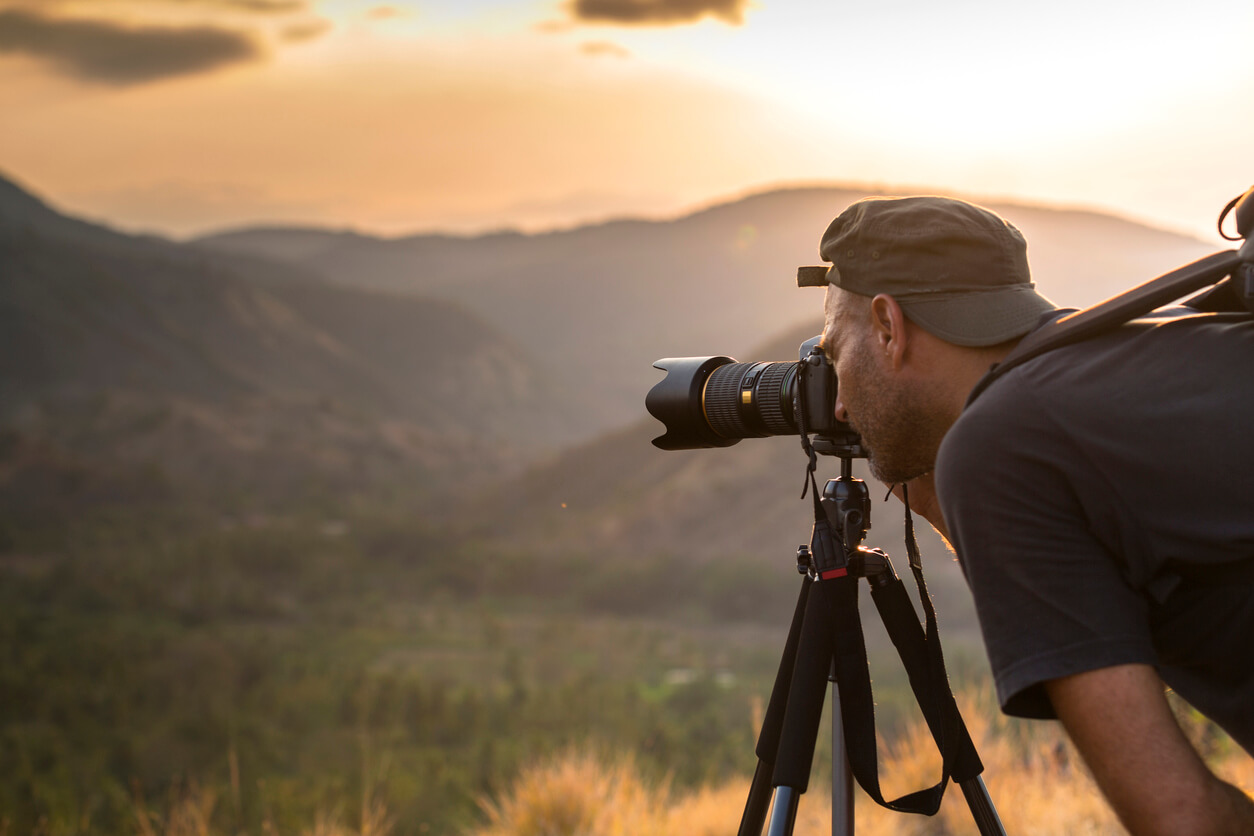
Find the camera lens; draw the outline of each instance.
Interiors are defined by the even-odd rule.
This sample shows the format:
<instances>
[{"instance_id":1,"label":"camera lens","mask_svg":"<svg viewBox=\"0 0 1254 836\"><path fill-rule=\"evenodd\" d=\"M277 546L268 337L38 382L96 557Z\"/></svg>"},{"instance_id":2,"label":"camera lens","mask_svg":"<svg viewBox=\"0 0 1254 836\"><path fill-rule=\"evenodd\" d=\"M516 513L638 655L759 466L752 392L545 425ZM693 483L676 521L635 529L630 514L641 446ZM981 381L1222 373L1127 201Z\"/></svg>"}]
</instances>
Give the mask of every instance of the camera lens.
<instances>
[{"instance_id":1,"label":"camera lens","mask_svg":"<svg viewBox=\"0 0 1254 836\"><path fill-rule=\"evenodd\" d=\"M704 388L703 403L705 416L711 428L721 436L736 439L798 433L792 414L792 387L799 363L766 362L761 363L730 363L714 370Z\"/></svg>"},{"instance_id":2,"label":"camera lens","mask_svg":"<svg viewBox=\"0 0 1254 836\"><path fill-rule=\"evenodd\" d=\"M793 407L799 362L738 363L728 357L697 357L693 358L668 358L657 361L654 366L667 372L667 377L652 388L645 399L648 411L666 426L667 432L653 441L661 449L688 449L730 446L741 439L799 433Z\"/></svg>"},{"instance_id":3,"label":"camera lens","mask_svg":"<svg viewBox=\"0 0 1254 836\"><path fill-rule=\"evenodd\" d=\"M649 391L646 397L647 410L666 427L666 432L651 442L664 451L729 446L744 438L800 434L803 426L814 452L845 457L865 457L859 436L849 424L836 420L834 412L837 390L836 375L821 346L820 336L801 343L798 353L801 362L773 362L739 363L727 356L667 358L654 362L654 367L666 372L666 377ZM798 421L797 408L801 408L804 420Z\"/></svg>"}]
</instances>

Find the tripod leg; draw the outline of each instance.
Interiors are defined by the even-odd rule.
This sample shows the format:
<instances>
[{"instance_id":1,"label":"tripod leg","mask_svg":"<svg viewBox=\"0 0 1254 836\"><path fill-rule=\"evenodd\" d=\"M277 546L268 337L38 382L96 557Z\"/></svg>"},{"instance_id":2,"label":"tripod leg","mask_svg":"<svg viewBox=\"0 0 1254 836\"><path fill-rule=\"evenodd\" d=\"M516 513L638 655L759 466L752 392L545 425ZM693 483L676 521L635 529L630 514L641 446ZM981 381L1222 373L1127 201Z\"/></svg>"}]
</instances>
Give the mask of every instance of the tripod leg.
<instances>
[{"instance_id":1,"label":"tripod leg","mask_svg":"<svg viewBox=\"0 0 1254 836\"><path fill-rule=\"evenodd\" d=\"M808 595L779 746L772 782L776 786L775 803L768 832L773 836L791 833L799 797L807 789L828 678L833 656L833 630L835 622L833 609L825 594L832 581L814 583Z\"/></svg>"},{"instance_id":2,"label":"tripod leg","mask_svg":"<svg viewBox=\"0 0 1254 836\"><path fill-rule=\"evenodd\" d=\"M832 732L832 836L854 836L853 774L849 764L848 751L845 740L838 685L834 666L830 676L832 704L831 712Z\"/></svg>"},{"instance_id":3,"label":"tripod leg","mask_svg":"<svg viewBox=\"0 0 1254 836\"><path fill-rule=\"evenodd\" d=\"M776 788L774 799L774 807L767 836L792 836L800 799L801 793L793 788L786 786L780 786Z\"/></svg>"},{"instance_id":4,"label":"tripod leg","mask_svg":"<svg viewBox=\"0 0 1254 836\"><path fill-rule=\"evenodd\" d=\"M738 833L738 836L761 836L772 798L771 783L771 775L774 763L759 760L753 777Z\"/></svg>"},{"instance_id":5,"label":"tripod leg","mask_svg":"<svg viewBox=\"0 0 1254 836\"><path fill-rule=\"evenodd\" d=\"M1006 832L981 776L977 776L971 779L958 782L961 788L979 832L985 836L1005 836Z\"/></svg>"},{"instance_id":6,"label":"tripod leg","mask_svg":"<svg viewBox=\"0 0 1254 836\"><path fill-rule=\"evenodd\" d=\"M803 581L761 731L755 752L759 758L737 836L761 836L771 800L771 782L774 765L777 760L783 723L810 589L813 581L807 576Z\"/></svg>"}]
</instances>

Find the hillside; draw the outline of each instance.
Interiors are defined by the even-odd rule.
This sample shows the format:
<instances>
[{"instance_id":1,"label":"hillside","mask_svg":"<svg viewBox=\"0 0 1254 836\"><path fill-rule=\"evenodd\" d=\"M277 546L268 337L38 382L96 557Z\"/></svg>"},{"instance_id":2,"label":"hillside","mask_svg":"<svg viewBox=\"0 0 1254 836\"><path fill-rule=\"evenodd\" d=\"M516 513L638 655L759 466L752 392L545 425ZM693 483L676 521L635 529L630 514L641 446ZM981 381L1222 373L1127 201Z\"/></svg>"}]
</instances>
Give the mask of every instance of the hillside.
<instances>
[{"instance_id":1,"label":"hillside","mask_svg":"<svg viewBox=\"0 0 1254 836\"><path fill-rule=\"evenodd\" d=\"M392 480L437 487L468 472L489 472L562 441L581 421L578 403L527 359L527 352L452 301L331 286L290 266L209 253L159 239L127 236L60 215L10 182L0 181L0 427L4 437L0 492L14 501L63 488L81 493L138 490L146 495L198 484L215 490L286 494L323 480L329 488Z\"/></svg>"},{"instance_id":2,"label":"hillside","mask_svg":"<svg viewBox=\"0 0 1254 836\"><path fill-rule=\"evenodd\" d=\"M795 288L796 266L817 263L818 241L831 218L866 192L837 188L809 188L764 192L668 221L621 221L537 235L502 233L472 237L428 236L382 239L359 234L301 229L257 229L228 232L199 240L199 246L299 265L337 284L423 294L455 301L486 319L565 380L577 380L597 414L580 441L642 415L642 395L655 378L650 363L661 356L724 354L750 359L745 352L792 326L809 321L817 332L821 293ZM1211 251L1203 242L1092 212L996 204L992 206L1024 230L1035 277L1045 294L1066 307L1091 303Z\"/></svg>"},{"instance_id":3,"label":"hillside","mask_svg":"<svg viewBox=\"0 0 1254 836\"><path fill-rule=\"evenodd\" d=\"M606 566L622 566L619 593L622 598L643 594L635 585L670 577L677 584L695 563L711 576L705 583L724 583L723 594L743 612L757 606L758 618L785 620L791 604L796 546L809 542L813 518L812 502L800 497L807 460L796 436L744 440L730 448L662 452L649 443L663 427L650 417L540 463L467 506L461 538L482 541L487 553L515 551L540 556L535 562L593 563L587 571L604 573ZM925 521L915 520L929 584L950 643L969 648L982 647L968 589L953 555ZM855 476L867 481L872 500L872 525L865 544L886 550L911 589L914 585L906 560L903 507L867 472L863 462L855 462ZM795 356L801 340L813 335L801 329L760 347L755 356ZM840 473L838 459L821 457L816 477L820 486Z\"/></svg>"}]
</instances>

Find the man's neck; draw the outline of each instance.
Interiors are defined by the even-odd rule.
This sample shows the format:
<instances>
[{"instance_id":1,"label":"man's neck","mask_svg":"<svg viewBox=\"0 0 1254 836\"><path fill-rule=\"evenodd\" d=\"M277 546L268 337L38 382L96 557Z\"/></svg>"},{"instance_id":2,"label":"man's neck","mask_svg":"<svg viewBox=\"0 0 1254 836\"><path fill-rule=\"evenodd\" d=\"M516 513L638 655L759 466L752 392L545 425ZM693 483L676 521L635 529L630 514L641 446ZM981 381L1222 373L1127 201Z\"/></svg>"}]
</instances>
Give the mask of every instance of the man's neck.
<instances>
[{"instance_id":1,"label":"man's neck","mask_svg":"<svg viewBox=\"0 0 1254 836\"><path fill-rule=\"evenodd\" d=\"M970 394L976 385L993 366L999 362L1017 346L1019 339L995 346L974 348L947 344L935 356L938 367L933 373L935 379L943 381L943 395L937 405L948 425L952 425L962 413Z\"/></svg>"}]
</instances>

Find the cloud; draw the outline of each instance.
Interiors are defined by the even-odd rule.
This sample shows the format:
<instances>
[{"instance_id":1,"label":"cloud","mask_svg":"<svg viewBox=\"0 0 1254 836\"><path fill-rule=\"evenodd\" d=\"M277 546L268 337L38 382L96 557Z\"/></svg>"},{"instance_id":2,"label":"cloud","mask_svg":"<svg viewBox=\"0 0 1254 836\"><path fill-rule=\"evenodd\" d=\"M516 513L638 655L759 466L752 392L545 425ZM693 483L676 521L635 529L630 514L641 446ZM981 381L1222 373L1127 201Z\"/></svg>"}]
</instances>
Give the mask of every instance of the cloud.
<instances>
[{"instance_id":1,"label":"cloud","mask_svg":"<svg viewBox=\"0 0 1254 836\"><path fill-rule=\"evenodd\" d=\"M740 25L749 0L572 0L570 10L574 18L582 22L633 25L671 25L695 22L706 16L714 16L734 25Z\"/></svg>"},{"instance_id":2,"label":"cloud","mask_svg":"<svg viewBox=\"0 0 1254 836\"><path fill-rule=\"evenodd\" d=\"M331 30L332 24L325 20L312 20L305 22L291 25L284 28L280 34L281 40L286 43L301 43L319 38Z\"/></svg>"},{"instance_id":3,"label":"cloud","mask_svg":"<svg viewBox=\"0 0 1254 836\"><path fill-rule=\"evenodd\" d=\"M259 13L277 13L282 14L303 11L307 8L307 0L197 0L202 4Z\"/></svg>"},{"instance_id":4,"label":"cloud","mask_svg":"<svg viewBox=\"0 0 1254 836\"><path fill-rule=\"evenodd\" d=\"M533 24L532 29L537 32L544 34L558 34L570 31L575 28L576 24L569 20L548 19Z\"/></svg>"},{"instance_id":5,"label":"cloud","mask_svg":"<svg viewBox=\"0 0 1254 836\"><path fill-rule=\"evenodd\" d=\"M306 11L309 6L309 0L117 0L101 5L132 10L142 16L143 9L162 8L203 8L261 14L288 14ZM43 12L75 11L89 4L79 0L9 0L3 4L9 7L36 8Z\"/></svg>"},{"instance_id":6,"label":"cloud","mask_svg":"<svg viewBox=\"0 0 1254 836\"><path fill-rule=\"evenodd\" d=\"M262 51L256 39L248 33L209 26L172 27L132 27L101 21L49 18L11 9L0 11L0 52L20 53L47 60L64 73L82 80L118 86L133 85L165 78L201 73L227 65L247 62L261 58ZM251 0L229 0L233 2L255 2Z\"/></svg>"},{"instance_id":7,"label":"cloud","mask_svg":"<svg viewBox=\"0 0 1254 836\"><path fill-rule=\"evenodd\" d=\"M384 20L406 16L404 11L394 6L382 5L371 8L366 15L369 20Z\"/></svg>"},{"instance_id":8,"label":"cloud","mask_svg":"<svg viewBox=\"0 0 1254 836\"><path fill-rule=\"evenodd\" d=\"M609 41L594 41L581 44L579 48L581 53L590 56L610 56L623 58L627 58L631 57L631 52L620 45Z\"/></svg>"}]
</instances>

